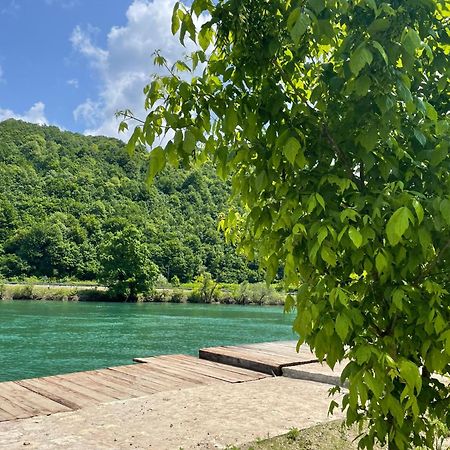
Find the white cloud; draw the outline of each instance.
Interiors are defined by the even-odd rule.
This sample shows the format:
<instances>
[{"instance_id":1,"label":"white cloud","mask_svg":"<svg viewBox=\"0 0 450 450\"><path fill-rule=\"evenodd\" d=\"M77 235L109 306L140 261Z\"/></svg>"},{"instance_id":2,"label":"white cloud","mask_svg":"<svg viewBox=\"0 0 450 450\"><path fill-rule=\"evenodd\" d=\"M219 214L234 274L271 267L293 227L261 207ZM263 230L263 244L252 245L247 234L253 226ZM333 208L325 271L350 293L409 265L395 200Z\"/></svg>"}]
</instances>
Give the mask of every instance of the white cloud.
<instances>
[{"instance_id":1,"label":"white cloud","mask_svg":"<svg viewBox=\"0 0 450 450\"><path fill-rule=\"evenodd\" d=\"M67 9L78 5L80 1L76 0L45 0L45 2L47 5L54 6L52 5L60 6Z\"/></svg>"},{"instance_id":2,"label":"white cloud","mask_svg":"<svg viewBox=\"0 0 450 450\"><path fill-rule=\"evenodd\" d=\"M8 109L4 109L0 108L0 121L12 118L38 124L44 125L49 123L45 115L45 104L41 102L37 102L27 111L23 114L18 114L13 111Z\"/></svg>"},{"instance_id":3,"label":"white cloud","mask_svg":"<svg viewBox=\"0 0 450 450\"><path fill-rule=\"evenodd\" d=\"M74 48L90 60L93 66L97 67L101 69L104 67L107 62L108 52L100 48L95 46L92 42L92 36L97 30L91 26L87 31L82 31L81 27L77 26L72 33L70 40Z\"/></svg>"},{"instance_id":4,"label":"white cloud","mask_svg":"<svg viewBox=\"0 0 450 450\"><path fill-rule=\"evenodd\" d=\"M11 0L7 1L3 0L2 4L3 3L7 3L0 7L0 14L4 14L11 15L15 16L18 12L21 6L18 2L18 0Z\"/></svg>"},{"instance_id":5,"label":"white cloud","mask_svg":"<svg viewBox=\"0 0 450 450\"><path fill-rule=\"evenodd\" d=\"M106 50L94 45L92 41L92 34L89 30L83 31L80 27L76 27L72 35L71 41L75 49L81 53L90 61L101 81L101 86L97 98L87 100L76 108L74 112L75 119L84 122L87 127L85 134L102 134L126 139L126 135L117 133L118 121L114 115L117 110L131 109L139 117L145 117L143 87L151 80L151 74L158 70L153 64L152 52L159 49L169 62L174 62L189 51L189 43L185 49L171 33L171 18L173 7L173 0L133 0L126 13L127 21L126 25L121 27L113 27L108 33Z\"/></svg>"},{"instance_id":6,"label":"white cloud","mask_svg":"<svg viewBox=\"0 0 450 450\"><path fill-rule=\"evenodd\" d=\"M73 88L77 89L79 88L79 83L78 79L70 79L66 81L69 86L75 87Z\"/></svg>"}]
</instances>

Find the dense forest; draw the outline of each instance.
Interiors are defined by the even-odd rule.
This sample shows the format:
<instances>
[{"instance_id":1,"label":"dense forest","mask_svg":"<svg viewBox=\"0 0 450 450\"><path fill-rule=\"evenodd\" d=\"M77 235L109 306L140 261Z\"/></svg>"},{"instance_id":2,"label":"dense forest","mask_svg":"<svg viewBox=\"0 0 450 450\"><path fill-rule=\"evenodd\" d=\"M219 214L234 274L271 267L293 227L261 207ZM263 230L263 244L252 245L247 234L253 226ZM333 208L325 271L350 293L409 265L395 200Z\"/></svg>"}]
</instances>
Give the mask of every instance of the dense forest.
<instances>
[{"instance_id":1,"label":"dense forest","mask_svg":"<svg viewBox=\"0 0 450 450\"><path fill-rule=\"evenodd\" d=\"M122 142L112 138L86 136L62 131L55 127L41 126L8 119L0 124L0 277L11 279L30 277L58 279L97 280L101 271L102 251L129 233L144 244L153 262L168 280L190 281L203 271L211 272L213 278L222 282L258 281L262 276L257 269L235 253L234 248L226 244L217 227L217 216L225 209L229 186L218 179L210 167L194 170L168 169L158 177L153 185L146 186L147 155L144 150L131 157L127 154Z\"/></svg>"}]
</instances>

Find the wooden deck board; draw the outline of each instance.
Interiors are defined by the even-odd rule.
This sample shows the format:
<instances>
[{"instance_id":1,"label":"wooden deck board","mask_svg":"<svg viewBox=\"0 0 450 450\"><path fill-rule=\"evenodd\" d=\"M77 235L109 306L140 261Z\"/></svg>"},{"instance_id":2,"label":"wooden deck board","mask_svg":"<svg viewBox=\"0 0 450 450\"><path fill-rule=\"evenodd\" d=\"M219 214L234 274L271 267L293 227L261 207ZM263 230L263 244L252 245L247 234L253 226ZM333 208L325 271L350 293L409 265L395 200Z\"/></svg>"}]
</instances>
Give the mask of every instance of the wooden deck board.
<instances>
[{"instance_id":1,"label":"wooden deck board","mask_svg":"<svg viewBox=\"0 0 450 450\"><path fill-rule=\"evenodd\" d=\"M0 383L0 407L6 414L0 414L0 417L6 417L2 420L8 420L6 416L11 415L18 418L23 418L41 414L46 415L58 412L68 411L69 409L65 406L46 397L29 390L24 387L19 385L14 382L7 382L3 383Z\"/></svg>"},{"instance_id":2,"label":"wooden deck board","mask_svg":"<svg viewBox=\"0 0 450 450\"><path fill-rule=\"evenodd\" d=\"M206 368L199 365L194 365L190 362L178 360L171 358L168 362L169 365L175 369L181 374L186 374L191 377L195 377L193 378L200 381L202 380L206 383L212 382L211 378L232 383L242 381L244 376L238 376L237 374L233 374L229 372L220 371L215 368ZM250 377L246 377L247 382L251 380ZM152 364L152 362L150 361L147 363Z\"/></svg>"},{"instance_id":3,"label":"wooden deck board","mask_svg":"<svg viewBox=\"0 0 450 450\"><path fill-rule=\"evenodd\" d=\"M132 382L121 379L112 375L106 370L100 370L85 375L88 377L97 380L97 382L109 387L119 392L127 398L140 397L138 396L147 395L140 390L133 387Z\"/></svg>"},{"instance_id":4,"label":"wooden deck board","mask_svg":"<svg viewBox=\"0 0 450 450\"><path fill-rule=\"evenodd\" d=\"M212 363L208 361L192 357L186 357L183 355L174 355L176 357L166 358L174 364L184 367L192 372L201 374L228 382L235 383L250 381L266 377L268 375L250 371L245 371L248 373L240 373L233 371L227 369L230 367L219 363Z\"/></svg>"},{"instance_id":5,"label":"wooden deck board","mask_svg":"<svg viewBox=\"0 0 450 450\"><path fill-rule=\"evenodd\" d=\"M155 374L154 372L150 373L148 368L141 368L137 371L138 366L122 366L117 368L109 368L115 372L120 372L127 375L135 377L135 383L151 389L155 392L181 387L185 384L183 381L163 371L159 371ZM194 384L195 383L191 383L190 386Z\"/></svg>"},{"instance_id":6,"label":"wooden deck board","mask_svg":"<svg viewBox=\"0 0 450 450\"><path fill-rule=\"evenodd\" d=\"M16 383L32 391L48 398L56 402L60 403L73 410L80 409L80 408L93 405L97 403L94 399L73 392L67 389L62 388L56 384L48 382L45 378L37 378L36 379L22 380Z\"/></svg>"},{"instance_id":7,"label":"wooden deck board","mask_svg":"<svg viewBox=\"0 0 450 450\"><path fill-rule=\"evenodd\" d=\"M220 366L222 370L224 370L239 374L245 375L249 375L255 379L266 378L268 375L261 372L254 371L244 368L217 363L203 359L194 358L198 364L209 366L216 367ZM179 355L179 358L182 359L192 358L191 356L185 355Z\"/></svg>"},{"instance_id":8,"label":"wooden deck board","mask_svg":"<svg viewBox=\"0 0 450 450\"><path fill-rule=\"evenodd\" d=\"M121 377L128 379L128 380L133 379L131 386L138 391L142 392L142 395L150 395L154 393L162 391L168 388L170 386L166 383L164 383L161 379L158 379L158 383L154 381L150 380L143 373L138 377L129 372L127 367L123 367L113 368L109 368L114 375L114 376Z\"/></svg>"},{"instance_id":9,"label":"wooden deck board","mask_svg":"<svg viewBox=\"0 0 450 450\"><path fill-rule=\"evenodd\" d=\"M304 345L300 348L298 354L295 350L296 342L290 342L255 344L249 344L241 346L226 346L206 348L199 351L199 358L257 371L278 376L282 375L282 368L295 365L306 364L317 362L317 358Z\"/></svg>"},{"instance_id":10,"label":"wooden deck board","mask_svg":"<svg viewBox=\"0 0 450 450\"><path fill-rule=\"evenodd\" d=\"M82 384L74 382L73 378L78 378L78 374L72 374L69 376L56 376L47 378L47 382L48 381L55 384L63 389L67 389L76 394L82 395L92 399L97 403L103 403L111 401L116 400L115 398L105 394L101 392L97 389L95 385L86 386Z\"/></svg>"},{"instance_id":11,"label":"wooden deck board","mask_svg":"<svg viewBox=\"0 0 450 450\"><path fill-rule=\"evenodd\" d=\"M161 372L171 376L184 382L194 383L198 385L206 384L210 384L222 381L204 375L200 373L192 372L185 368L180 366L173 360L165 361L161 359L154 358L152 361L145 364L140 365L143 369L152 371L157 373Z\"/></svg>"},{"instance_id":12,"label":"wooden deck board","mask_svg":"<svg viewBox=\"0 0 450 450\"><path fill-rule=\"evenodd\" d=\"M11 414L5 410L1 408L0 409L0 422L12 420L16 419L16 416L12 414Z\"/></svg>"},{"instance_id":13,"label":"wooden deck board","mask_svg":"<svg viewBox=\"0 0 450 450\"><path fill-rule=\"evenodd\" d=\"M73 374L67 375L63 378L68 381L83 388L89 385L89 389L99 393L106 396L111 399L116 400L121 400L129 397L128 393L125 392L116 386L112 386L103 380L99 375L95 376L90 375L85 373L80 373L78 374Z\"/></svg>"}]
</instances>

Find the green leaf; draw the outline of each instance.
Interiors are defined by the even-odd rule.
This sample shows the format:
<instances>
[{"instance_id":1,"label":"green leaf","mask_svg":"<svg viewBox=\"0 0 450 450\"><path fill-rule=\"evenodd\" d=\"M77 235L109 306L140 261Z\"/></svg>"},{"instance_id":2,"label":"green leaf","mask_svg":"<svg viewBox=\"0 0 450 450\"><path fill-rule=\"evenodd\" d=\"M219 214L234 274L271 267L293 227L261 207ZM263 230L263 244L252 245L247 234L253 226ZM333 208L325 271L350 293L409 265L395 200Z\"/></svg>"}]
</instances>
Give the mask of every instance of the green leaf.
<instances>
[{"instance_id":1,"label":"green leaf","mask_svg":"<svg viewBox=\"0 0 450 450\"><path fill-rule=\"evenodd\" d=\"M420 37L417 32L413 29L409 29L403 37L402 42L402 44L405 49L410 55L414 55L415 54L415 50L421 45L421 41Z\"/></svg>"},{"instance_id":2,"label":"green leaf","mask_svg":"<svg viewBox=\"0 0 450 450\"><path fill-rule=\"evenodd\" d=\"M380 252L379 252L376 257L375 259L375 263L378 274L381 275L385 270L387 268L388 262L385 256Z\"/></svg>"},{"instance_id":3,"label":"green leaf","mask_svg":"<svg viewBox=\"0 0 450 450\"><path fill-rule=\"evenodd\" d=\"M374 0L365 0L366 4L377 14L378 9L377 8L376 1Z\"/></svg>"},{"instance_id":4,"label":"green leaf","mask_svg":"<svg viewBox=\"0 0 450 450\"><path fill-rule=\"evenodd\" d=\"M432 167L435 167L442 163L447 157L448 153L448 144L445 142L440 142L435 148L432 152L431 156L430 163Z\"/></svg>"},{"instance_id":5,"label":"green leaf","mask_svg":"<svg viewBox=\"0 0 450 450\"><path fill-rule=\"evenodd\" d=\"M440 211L445 221L450 225L450 200L448 199L443 199L440 203Z\"/></svg>"},{"instance_id":6,"label":"green leaf","mask_svg":"<svg viewBox=\"0 0 450 450\"><path fill-rule=\"evenodd\" d=\"M372 151L375 147L378 141L378 131L376 127L372 126L362 132L359 137L359 140L363 146L367 151Z\"/></svg>"},{"instance_id":7,"label":"green leaf","mask_svg":"<svg viewBox=\"0 0 450 450\"><path fill-rule=\"evenodd\" d=\"M155 147L150 153L149 160L149 164L147 176L147 183L151 183L156 175L158 173L165 167L166 161L166 155L162 147Z\"/></svg>"},{"instance_id":8,"label":"green leaf","mask_svg":"<svg viewBox=\"0 0 450 450\"><path fill-rule=\"evenodd\" d=\"M291 37L295 45L298 45L302 36L303 36L307 29L310 24L310 19L306 14L300 13L298 17L298 18L293 26L290 31Z\"/></svg>"},{"instance_id":9,"label":"green leaf","mask_svg":"<svg viewBox=\"0 0 450 450\"><path fill-rule=\"evenodd\" d=\"M317 238L319 245L322 245L322 243L324 240L328 235L328 229L324 226L322 226L319 230L318 235L317 233Z\"/></svg>"},{"instance_id":10,"label":"green leaf","mask_svg":"<svg viewBox=\"0 0 450 450\"><path fill-rule=\"evenodd\" d=\"M347 315L344 313L339 313L336 319L335 328L336 332L342 341L345 341L351 327L351 322Z\"/></svg>"},{"instance_id":11,"label":"green leaf","mask_svg":"<svg viewBox=\"0 0 450 450\"><path fill-rule=\"evenodd\" d=\"M382 396L384 388L383 382L377 378L373 376L371 372L367 371L364 374L364 380L367 385L369 388L374 394L377 399L378 399Z\"/></svg>"},{"instance_id":12,"label":"green leaf","mask_svg":"<svg viewBox=\"0 0 450 450\"><path fill-rule=\"evenodd\" d=\"M179 3L180 2L176 2L173 8L173 11L171 21L171 30L173 35L175 35L179 29L180 27L180 19L178 15Z\"/></svg>"},{"instance_id":13,"label":"green leaf","mask_svg":"<svg viewBox=\"0 0 450 450\"><path fill-rule=\"evenodd\" d=\"M183 144L183 150L186 154L190 154L195 150L196 144L196 138L193 132L189 130L187 130L184 137Z\"/></svg>"},{"instance_id":14,"label":"green leaf","mask_svg":"<svg viewBox=\"0 0 450 450\"><path fill-rule=\"evenodd\" d=\"M132 156L134 153L136 145L142 134L142 131L140 127L136 127L133 132L131 137L126 145L125 149L128 154Z\"/></svg>"},{"instance_id":15,"label":"green leaf","mask_svg":"<svg viewBox=\"0 0 450 450\"><path fill-rule=\"evenodd\" d=\"M386 226L386 232L390 245L393 246L397 245L400 241L402 237L407 230L409 226L409 215L410 213L408 207L401 207L395 211L389 220Z\"/></svg>"},{"instance_id":16,"label":"green leaf","mask_svg":"<svg viewBox=\"0 0 450 450\"><path fill-rule=\"evenodd\" d=\"M377 41L373 41L372 44L374 48L378 50L378 51L382 57L386 65L390 64L389 63L388 57L384 49L381 44Z\"/></svg>"},{"instance_id":17,"label":"green leaf","mask_svg":"<svg viewBox=\"0 0 450 450\"><path fill-rule=\"evenodd\" d=\"M362 244L363 240L363 236L362 235L355 227L351 226L349 227L348 234L349 236L356 248L360 248Z\"/></svg>"},{"instance_id":18,"label":"green leaf","mask_svg":"<svg viewBox=\"0 0 450 450\"><path fill-rule=\"evenodd\" d=\"M398 310L402 311L403 309L403 305L404 291L401 289L396 289L393 294L392 299L394 304Z\"/></svg>"},{"instance_id":19,"label":"green leaf","mask_svg":"<svg viewBox=\"0 0 450 450\"><path fill-rule=\"evenodd\" d=\"M426 228L422 226L422 227L419 228L418 232L419 242L422 247L423 251L426 252L430 246L431 244L431 236L429 232Z\"/></svg>"},{"instance_id":20,"label":"green leaf","mask_svg":"<svg viewBox=\"0 0 450 450\"><path fill-rule=\"evenodd\" d=\"M333 267L336 266L337 261L336 260L336 256L334 252L328 247L324 246L321 250L321 256L324 261L329 265Z\"/></svg>"},{"instance_id":21,"label":"green leaf","mask_svg":"<svg viewBox=\"0 0 450 450\"><path fill-rule=\"evenodd\" d=\"M364 75L355 79L353 85L354 90L360 97L366 96L371 86L371 81L369 76L368 75Z\"/></svg>"},{"instance_id":22,"label":"green leaf","mask_svg":"<svg viewBox=\"0 0 450 450\"><path fill-rule=\"evenodd\" d=\"M419 369L416 364L410 361L404 359L400 362L399 367L400 373L402 377L406 382L409 387L412 391L415 387L418 394L421 389L422 384L422 380Z\"/></svg>"},{"instance_id":23,"label":"green leaf","mask_svg":"<svg viewBox=\"0 0 450 450\"><path fill-rule=\"evenodd\" d=\"M420 224L423 221L424 217L424 211L422 206L418 200L414 198L412 203L418 219L418 223Z\"/></svg>"},{"instance_id":24,"label":"green leaf","mask_svg":"<svg viewBox=\"0 0 450 450\"><path fill-rule=\"evenodd\" d=\"M367 46L363 43L351 54L350 59L350 68L353 74L357 76L361 70L366 66L364 65L369 65L372 63L373 57L372 53L370 51Z\"/></svg>"},{"instance_id":25,"label":"green leaf","mask_svg":"<svg viewBox=\"0 0 450 450\"><path fill-rule=\"evenodd\" d=\"M309 4L316 14L319 14L325 9L326 5L325 0L309 0Z\"/></svg>"},{"instance_id":26,"label":"green leaf","mask_svg":"<svg viewBox=\"0 0 450 450\"><path fill-rule=\"evenodd\" d=\"M198 34L198 41L203 51L207 50L212 40L213 34L213 32L210 27L203 26Z\"/></svg>"},{"instance_id":27,"label":"green leaf","mask_svg":"<svg viewBox=\"0 0 450 450\"><path fill-rule=\"evenodd\" d=\"M294 137L289 137L289 138L283 148L283 152L286 157L291 164L294 165L298 152L301 146L299 141Z\"/></svg>"},{"instance_id":28,"label":"green leaf","mask_svg":"<svg viewBox=\"0 0 450 450\"><path fill-rule=\"evenodd\" d=\"M372 354L372 352L370 347L366 345L363 345L358 347L355 353L356 359L358 364L361 365L368 361L369 361L370 358Z\"/></svg>"},{"instance_id":29,"label":"green leaf","mask_svg":"<svg viewBox=\"0 0 450 450\"><path fill-rule=\"evenodd\" d=\"M229 107L226 111L224 121L225 130L230 134L234 134L236 130L236 128L238 124L238 116L236 111L233 107Z\"/></svg>"},{"instance_id":30,"label":"green leaf","mask_svg":"<svg viewBox=\"0 0 450 450\"><path fill-rule=\"evenodd\" d=\"M434 122L437 122L438 118L438 114L436 110L430 103L426 102L425 101L426 113L427 117Z\"/></svg>"},{"instance_id":31,"label":"green leaf","mask_svg":"<svg viewBox=\"0 0 450 450\"><path fill-rule=\"evenodd\" d=\"M322 208L324 211L325 209L325 201L323 197L320 193L316 193L315 196L317 201Z\"/></svg>"}]
</instances>

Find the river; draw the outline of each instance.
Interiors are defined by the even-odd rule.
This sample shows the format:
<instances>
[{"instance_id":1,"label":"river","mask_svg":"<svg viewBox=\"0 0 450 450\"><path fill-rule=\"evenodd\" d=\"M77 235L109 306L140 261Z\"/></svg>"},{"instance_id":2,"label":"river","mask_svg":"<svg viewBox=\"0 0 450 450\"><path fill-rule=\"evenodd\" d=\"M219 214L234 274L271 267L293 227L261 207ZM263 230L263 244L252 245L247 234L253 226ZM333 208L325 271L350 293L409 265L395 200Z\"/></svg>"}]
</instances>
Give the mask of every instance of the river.
<instances>
[{"instance_id":1,"label":"river","mask_svg":"<svg viewBox=\"0 0 450 450\"><path fill-rule=\"evenodd\" d=\"M200 347L295 339L291 326L294 316L284 314L281 307L147 303L143 304L25 301L0 301L0 381L12 380L80 371L132 363L132 358L162 354L181 353L196 355Z\"/></svg>"}]
</instances>

